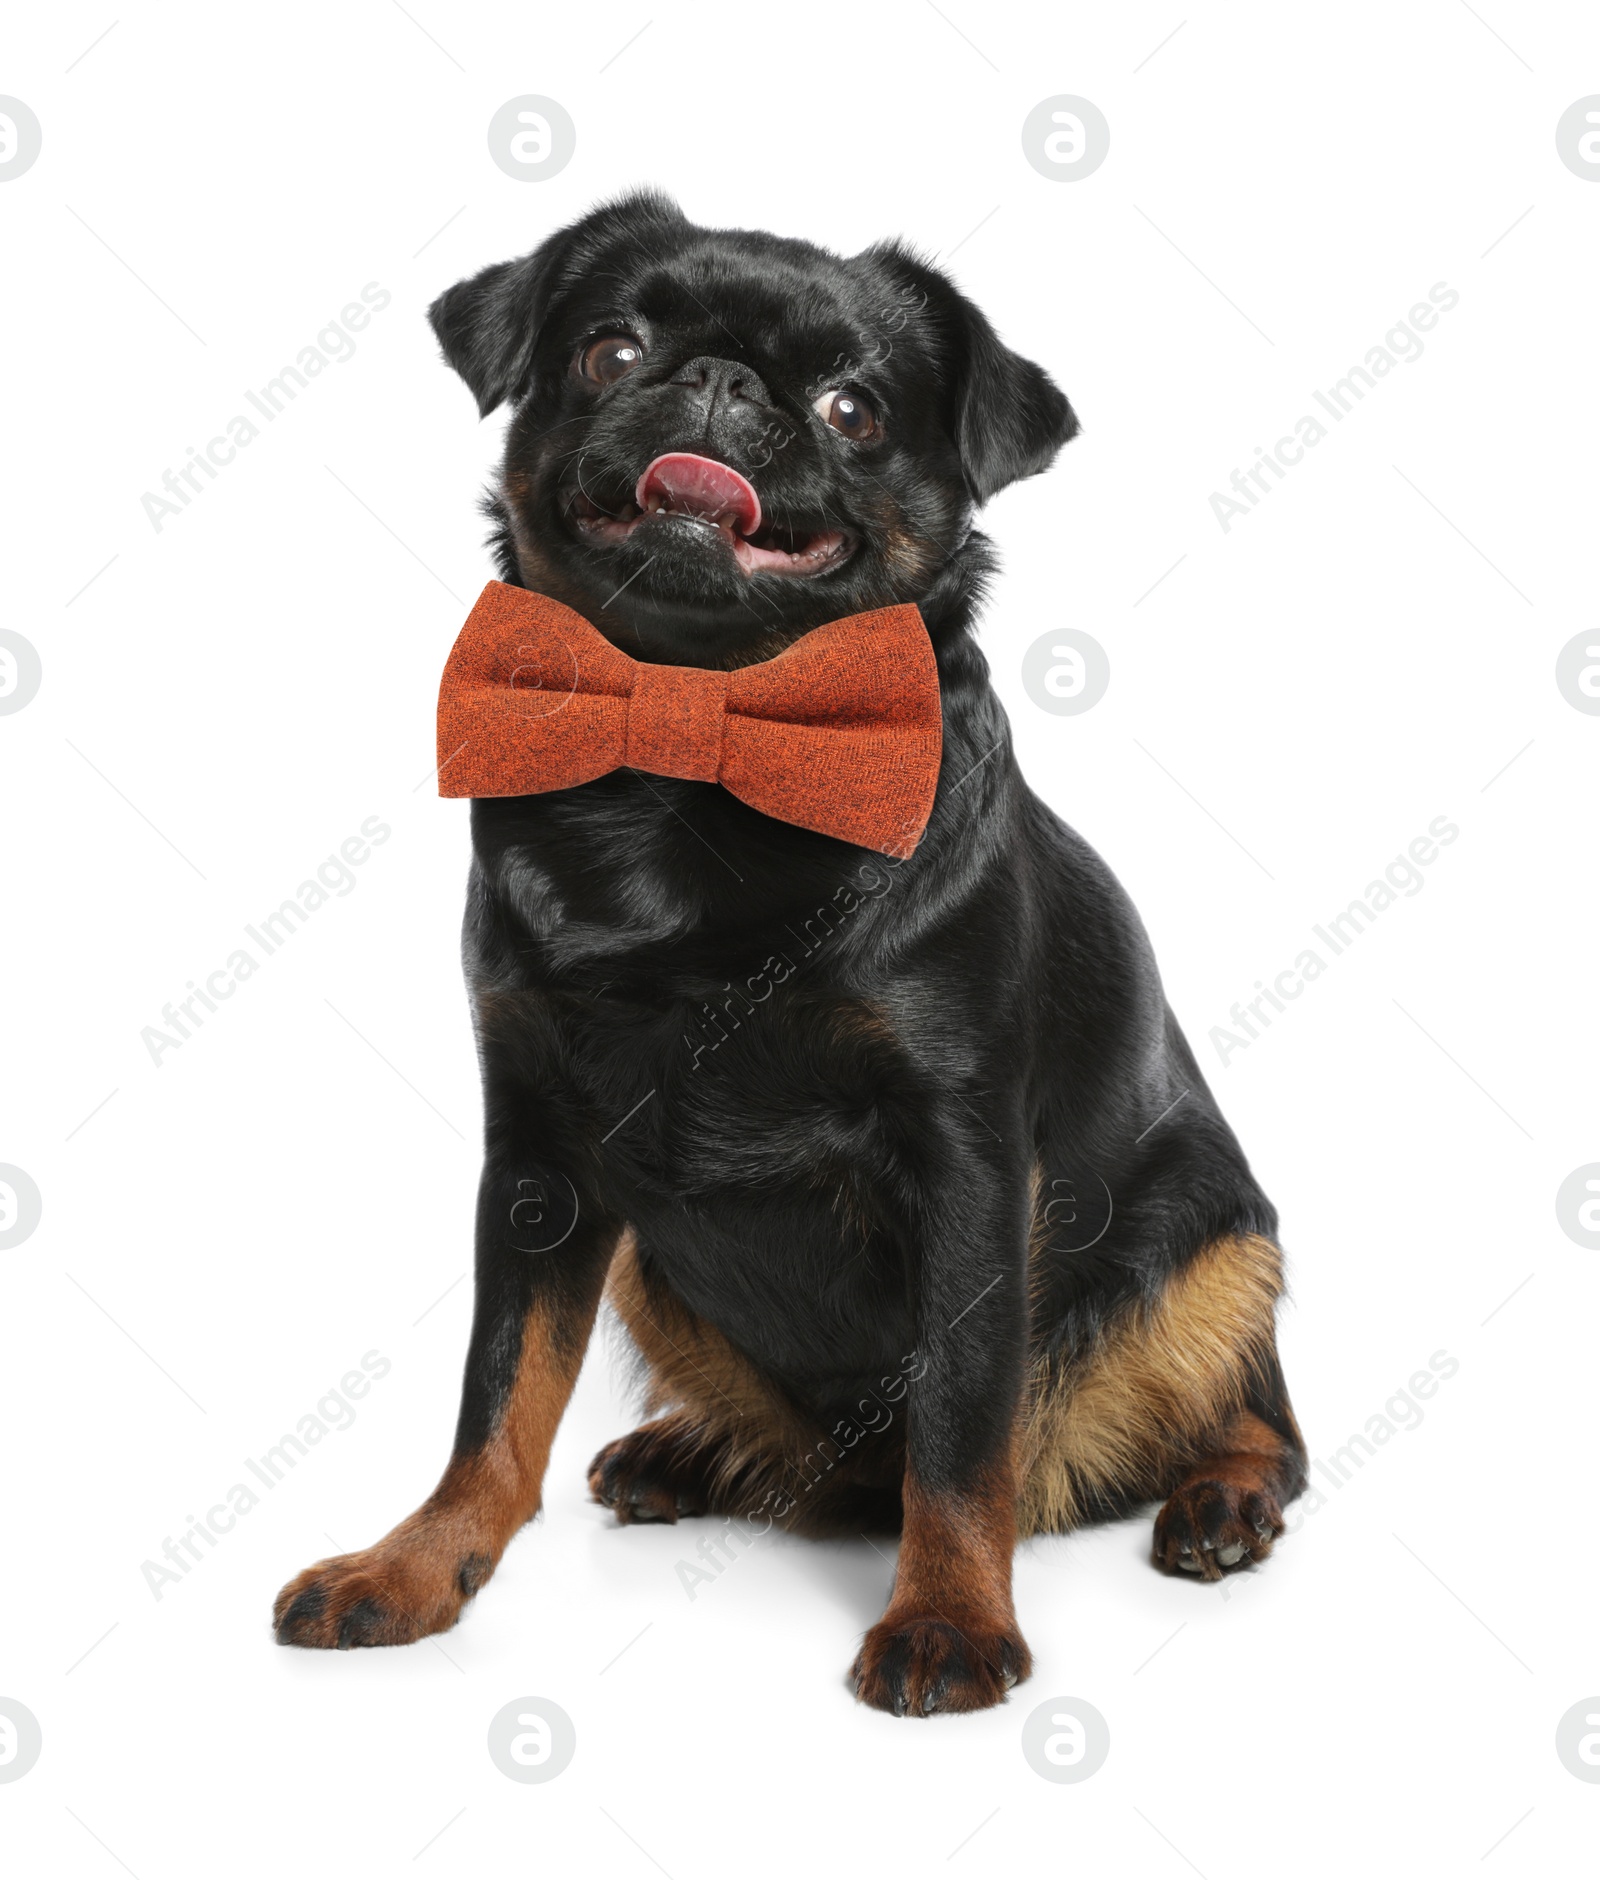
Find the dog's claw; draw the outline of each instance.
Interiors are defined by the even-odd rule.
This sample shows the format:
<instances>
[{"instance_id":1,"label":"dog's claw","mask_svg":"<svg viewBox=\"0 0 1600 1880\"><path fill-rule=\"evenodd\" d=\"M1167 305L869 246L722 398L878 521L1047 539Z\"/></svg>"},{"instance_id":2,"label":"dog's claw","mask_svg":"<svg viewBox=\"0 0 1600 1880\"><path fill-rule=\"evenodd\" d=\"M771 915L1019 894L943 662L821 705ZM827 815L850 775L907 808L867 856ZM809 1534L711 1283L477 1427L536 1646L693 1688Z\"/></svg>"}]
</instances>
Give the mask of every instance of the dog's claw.
<instances>
[{"instance_id":1,"label":"dog's claw","mask_svg":"<svg viewBox=\"0 0 1600 1880\"><path fill-rule=\"evenodd\" d=\"M1264 1559L1285 1527L1277 1501L1264 1486L1246 1487L1220 1481L1195 1480L1178 1486L1158 1515L1153 1538L1154 1563L1168 1573L1195 1574L1211 1583Z\"/></svg>"}]
</instances>

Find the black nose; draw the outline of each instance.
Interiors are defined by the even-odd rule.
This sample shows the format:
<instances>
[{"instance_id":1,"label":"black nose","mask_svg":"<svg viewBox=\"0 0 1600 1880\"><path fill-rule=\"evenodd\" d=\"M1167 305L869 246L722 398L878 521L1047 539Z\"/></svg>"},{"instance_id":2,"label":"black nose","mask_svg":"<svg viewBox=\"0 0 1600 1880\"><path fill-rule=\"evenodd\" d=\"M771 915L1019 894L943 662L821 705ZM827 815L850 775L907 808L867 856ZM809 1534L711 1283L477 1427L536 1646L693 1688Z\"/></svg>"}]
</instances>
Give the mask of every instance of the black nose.
<instances>
[{"instance_id":1,"label":"black nose","mask_svg":"<svg viewBox=\"0 0 1600 1880\"><path fill-rule=\"evenodd\" d=\"M708 415L720 405L739 400L762 404L771 404L770 393L761 378L748 365L712 356L701 356L687 362L673 374L670 383L692 389Z\"/></svg>"}]
</instances>

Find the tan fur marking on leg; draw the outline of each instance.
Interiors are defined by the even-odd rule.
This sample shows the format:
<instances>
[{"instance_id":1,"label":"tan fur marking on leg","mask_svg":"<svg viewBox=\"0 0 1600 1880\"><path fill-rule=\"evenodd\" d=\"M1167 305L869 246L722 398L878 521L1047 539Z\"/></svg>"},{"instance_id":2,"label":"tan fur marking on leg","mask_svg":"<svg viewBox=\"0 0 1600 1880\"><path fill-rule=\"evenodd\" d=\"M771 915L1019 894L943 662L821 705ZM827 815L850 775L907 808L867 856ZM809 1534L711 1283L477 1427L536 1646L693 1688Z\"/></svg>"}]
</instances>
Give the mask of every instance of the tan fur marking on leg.
<instances>
[{"instance_id":1,"label":"tan fur marking on leg","mask_svg":"<svg viewBox=\"0 0 1600 1880\"><path fill-rule=\"evenodd\" d=\"M1016 1538L1015 1459L1008 1452L984 1478L964 1491L928 1489L908 1469L903 1488L905 1517L893 1591L885 1615L865 1635L853 1669L858 1699L900 1715L981 1709L1003 1700L1007 1688L1031 1672L1031 1653L1017 1628L1012 1599L1012 1561Z\"/></svg>"},{"instance_id":2,"label":"tan fur marking on leg","mask_svg":"<svg viewBox=\"0 0 1600 1880\"><path fill-rule=\"evenodd\" d=\"M316 1563L281 1590L273 1611L281 1642L315 1646L406 1643L453 1626L464 1602L488 1580L512 1536L537 1512L552 1441L578 1375L599 1303L599 1285L581 1307L535 1304L524 1320L518 1366L503 1414L486 1444L471 1456L453 1457L429 1499L371 1548Z\"/></svg>"},{"instance_id":3,"label":"tan fur marking on leg","mask_svg":"<svg viewBox=\"0 0 1600 1880\"><path fill-rule=\"evenodd\" d=\"M1067 1530L1082 1520L1100 1495L1163 1496L1241 1407L1252 1363L1271 1350L1275 1304L1282 1290L1281 1255L1273 1243L1260 1236L1232 1236L1210 1244L1169 1281L1159 1300L1130 1307L1100 1338L1094 1348L1062 1372L1045 1363L1035 1366L1023 1442L1023 1480L1017 1515L1021 1534Z\"/></svg>"},{"instance_id":4,"label":"tan fur marking on leg","mask_svg":"<svg viewBox=\"0 0 1600 1880\"><path fill-rule=\"evenodd\" d=\"M524 1321L522 1348L512 1389L499 1425L480 1452L452 1461L424 1510L441 1531L461 1524L498 1543L489 1550L496 1557L515 1532L538 1512L551 1446L576 1382L599 1303L598 1291L579 1328L565 1312L558 1327L549 1309L536 1305Z\"/></svg>"},{"instance_id":5,"label":"tan fur marking on leg","mask_svg":"<svg viewBox=\"0 0 1600 1880\"><path fill-rule=\"evenodd\" d=\"M1009 1459L974 1495L934 1494L919 1486L908 1471L904 1489L905 1519L892 1596L881 1623L892 1627L909 1619L935 1616L959 1627L1000 1630L1014 1623L1012 1600L1012 1561L1016 1539L1014 1475Z\"/></svg>"}]
</instances>

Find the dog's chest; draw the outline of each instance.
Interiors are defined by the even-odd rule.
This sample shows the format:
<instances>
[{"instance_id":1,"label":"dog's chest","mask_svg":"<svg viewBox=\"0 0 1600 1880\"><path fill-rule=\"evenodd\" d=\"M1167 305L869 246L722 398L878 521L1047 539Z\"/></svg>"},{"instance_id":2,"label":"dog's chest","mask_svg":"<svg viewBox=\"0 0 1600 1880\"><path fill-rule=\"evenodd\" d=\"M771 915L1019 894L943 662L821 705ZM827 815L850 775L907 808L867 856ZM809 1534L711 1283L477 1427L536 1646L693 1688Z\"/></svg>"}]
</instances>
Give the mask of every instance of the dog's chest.
<instances>
[{"instance_id":1,"label":"dog's chest","mask_svg":"<svg viewBox=\"0 0 1600 1880\"><path fill-rule=\"evenodd\" d=\"M469 926L469 948L511 995L536 1012L552 1088L576 1092L609 1188L632 1217L655 1203L683 1208L743 1205L799 1219L813 1196L848 1197L855 1213L873 1212L877 1190L898 1186L907 1145L926 1143L931 1089L896 1026L896 984L868 968L869 937L895 879L887 869L857 871L854 886L841 886L837 864L799 849L779 888L763 847L738 848L720 826L712 832L733 870L714 896L691 893L695 856L672 846L681 821L668 818L642 849L613 850L614 826L590 805L580 864L543 820L532 823L525 844L485 857L479 915ZM631 810L638 807L621 782L613 793ZM704 816L719 803L691 803Z\"/></svg>"},{"instance_id":2,"label":"dog's chest","mask_svg":"<svg viewBox=\"0 0 1600 1880\"><path fill-rule=\"evenodd\" d=\"M705 996L703 986L646 1006L594 1000L572 1026L573 1073L601 1122L606 1165L620 1178L687 1201L718 1195L771 1196L776 1190L869 1190L893 1178L902 1145L918 1132L924 1106L922 1092L893 1027L878 1003L828 984L819 973L804 983L779 958Z\"/></svg>"},{"instance_id":3,"label":"dog's chest","mask_svg":"<svg viewBox=\"0 0 1600 1880\"><path fill-rule=\"evenodd\" d=\"M871 1368L903 1329L907 1238L897 1206L913 1144L927 1139L923 1098L889 1022L873 1003L822 984L750 985L741 1001L730 992L592 1016L574 1031L574 1072L599 1123L604 1176L613 1206L635 1227L643 1253L690 1306L786 1377Z\"/></svg>"}]
</instances>

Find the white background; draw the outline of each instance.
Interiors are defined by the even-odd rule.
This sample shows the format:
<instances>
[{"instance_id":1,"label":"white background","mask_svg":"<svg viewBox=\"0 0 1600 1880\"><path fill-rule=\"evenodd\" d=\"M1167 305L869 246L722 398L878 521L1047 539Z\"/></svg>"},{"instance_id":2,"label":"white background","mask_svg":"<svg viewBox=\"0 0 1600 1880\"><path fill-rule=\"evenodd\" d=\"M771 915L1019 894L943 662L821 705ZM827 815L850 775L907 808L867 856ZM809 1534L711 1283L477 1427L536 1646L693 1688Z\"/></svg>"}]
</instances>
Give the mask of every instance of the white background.
<instances>
[{"instance_id":1,"label":"white background","mask_svg":"<svg viewBox=\"0 0 1600 1880\"><path fill-rule=\"evenodd\" d=\"M1557 161L1557 117L1600 84L1600 17L1574 4L1024 7L812 4L789 11L362 4L236 9L58 5L13 15L0 82L43 122L41 160L0 192L7 407L0 494L10 540L0 621L40 649L43 689L1 727L7 908L0 1156L43 1192L43 1225L0 1259L0 1369L6 1516L0 1690L39 1717L44 1755L0 1800L8 1871L33 1876L535 1872L1059 1871L1554 1874L1594 1847L1600 1795L1557 1760L1557 1719L1596 1691L1593 1341L1600 1259L1560 1231L1557 1186L1596 1158L1593 795L1599 726L1557 691L1556 652L1594 623L1596 188ZM422 310L439 290L637 181L664 184L697 220L799 233L845 251L902 232L931 250L1075 400L1085 428L1051 475L1002 495L986 516L1007 567L982 632L1031 782L1111 860L1151 928L1173 1003L1282 1216L1295 1294L1281 1324L1287 1374L1314 1455L1325 1459L1440 1350L1459 1372L1253 1575L1215 1590L1152 1571L1146 1519L1022 1548L1015 1577L1036 1674L993 1713L917 1725L856 1707L844 1670L890 1586L891 1561L865 1546L771 1541L689 1601L675 1571L696 1529L620 1529L585 1497L584 1465L631 1417L621 1371L598 1340L555 1448L544 1512L454 1634L400 1651L300 1654L271 1643L272 1594L312 1558L372 1541L426 1493L447 1455L467 1328L478 1093L456 950L468 816L428 781L438 669L489 568L475 503L500 438L438 359ZM371 815L394 830L338 897L157 1069L139 1036ZM1462 831L1400 903L1225 1068L1206 1037L1439 815ZM158 534L139 502L373 280L394 299L336 364ZM158 1602L140 1568L372 1349L393 1369L300 1466ZM1460 304L1249 516L1224 533L1208 502L1441 280ZM578 126L575 160L544 183L502 175L484 144L490 114L524 91L560 99ZM1088 96L1111 122L1110 158L1080 182L1047 181L1022 158L1021 120L1052 93ZM1018 1748L1024 1718L1051 1697L1087 1699L1110 1723L1110 1759L1080 1786L1041 1781ZM1047 716L1021 690L1022 652L1066 624L1107 648L1111 690L1082 717ZM548 1785L508 1782L485 1752L489 1717L532 1694L573 1717L577 1757Z\"/></svg>"}]
</instances>

